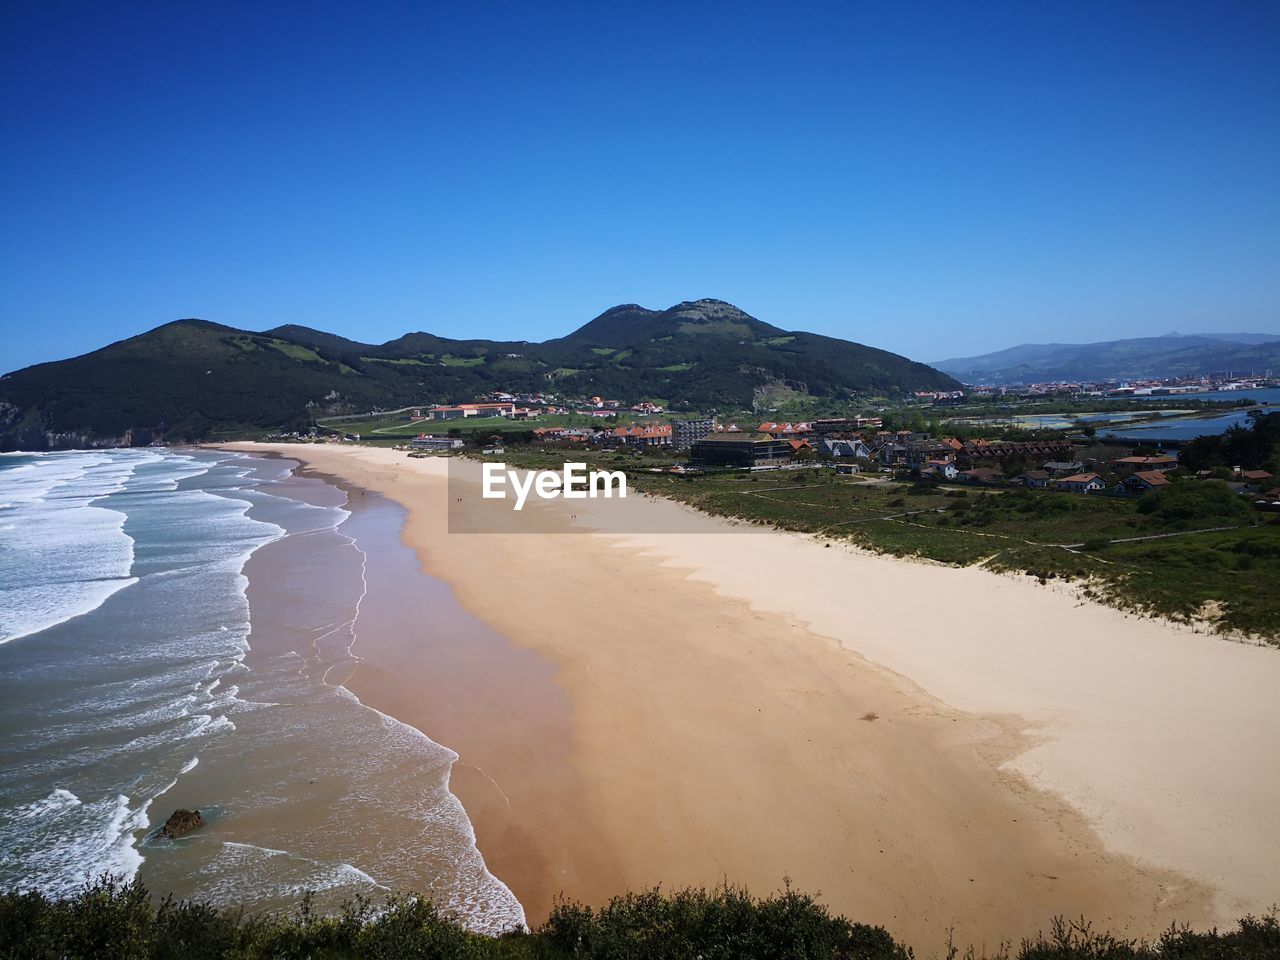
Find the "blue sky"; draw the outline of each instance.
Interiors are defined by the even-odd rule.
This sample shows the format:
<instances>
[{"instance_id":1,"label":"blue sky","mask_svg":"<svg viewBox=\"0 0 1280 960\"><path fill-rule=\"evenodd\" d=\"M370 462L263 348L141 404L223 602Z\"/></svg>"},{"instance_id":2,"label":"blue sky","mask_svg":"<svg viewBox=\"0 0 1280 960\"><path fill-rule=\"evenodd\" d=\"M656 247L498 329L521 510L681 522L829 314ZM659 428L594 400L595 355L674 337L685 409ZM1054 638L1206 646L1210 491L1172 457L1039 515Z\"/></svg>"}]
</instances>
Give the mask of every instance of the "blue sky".
<instances>
[{"instance_id":1,"label":"blue sky","mask_svg":"<svg viewBox=\"0 0 1280 960\"><path fill-rule=\"evenodd\" d=\"M408 331L533 340L562 335L617 302L665 307L680 300L718 296L780 326L841 336L933 361L1033 341L1077 341L1171 332L1280 331L1280 4L1270 3L566 4L106 4L8 0L0 14L0 370L75 354L189 315L255 330L296 322L379 343Z\"/></svg>"}]
</instances>

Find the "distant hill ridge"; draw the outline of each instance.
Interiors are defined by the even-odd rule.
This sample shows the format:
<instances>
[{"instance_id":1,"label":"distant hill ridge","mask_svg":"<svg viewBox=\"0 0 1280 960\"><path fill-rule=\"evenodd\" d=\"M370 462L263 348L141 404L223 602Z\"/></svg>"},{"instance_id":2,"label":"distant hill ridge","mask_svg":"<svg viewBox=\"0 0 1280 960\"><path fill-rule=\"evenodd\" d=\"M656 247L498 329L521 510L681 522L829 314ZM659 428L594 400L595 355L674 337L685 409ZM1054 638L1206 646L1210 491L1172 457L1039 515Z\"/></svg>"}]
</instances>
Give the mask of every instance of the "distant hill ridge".
<instances>
[{"instance_id":1,"label":"distant hill ridge","mask_svg":"<svg viewBox=\"0 0 1280 960\"><path fill-rule=\"evenodd\" d=\"M199 319L179 320L77 358L37 365L0 377L0 449L38 449L118 438L132 430L171 440L207 439L260 428L305 429L316 414L467 400L490 391L552 392L569 397L600 395L627 401L661 400L676 408L749 408L763 392L788 392L835 398L957 388L956 380L924 364L858 343L772 326L723 301L705 298L654 311L632 303L613 307L564 337L540 342L449 339L419 331L382 344L367 344L293 323L258 333Z\"/></svg>"},{"instance_id":2,"label":"distant hill ridge","mask_svg":"<svg viewBox=\"0 0 1280 960\"><path fill-rule=\"evenodd\" d=\"M978 356L937 361L931 365L965 382L1003 384L1057 381L1077 381L1194 376L1231 372L1280 375L1280 335L1249 333L1179 335L1125 339L1084 344L1025 344Z\"/></svg>"}]
</instances>

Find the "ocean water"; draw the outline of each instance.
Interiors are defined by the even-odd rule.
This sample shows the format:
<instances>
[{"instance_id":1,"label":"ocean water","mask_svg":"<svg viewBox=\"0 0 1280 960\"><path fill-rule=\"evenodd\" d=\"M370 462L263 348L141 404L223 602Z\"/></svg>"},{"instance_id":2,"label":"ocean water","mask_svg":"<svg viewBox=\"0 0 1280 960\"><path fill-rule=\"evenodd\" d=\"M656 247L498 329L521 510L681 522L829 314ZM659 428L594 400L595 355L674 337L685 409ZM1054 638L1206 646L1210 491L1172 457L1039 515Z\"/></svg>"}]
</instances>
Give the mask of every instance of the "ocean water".
<instances>
[{"instance_id":1,"label":"ocean water","mask_svg":"<svg viewBox=\"0 0 1280 960\"><path fill-rule=\"evenodd\" d=\"M311 890L323 906L395 889L426 892L477 930L499 931L524 922L521 906L509 890L486 869L465 811L447 787L455 754L423 733L361 704L341 683L358 659L352 651L367 590L367 553L345 493L324 481L294 476L295 463L204 451L112 450L0 457L0 887L66 894L99 872L142 876L152 889L258 909L286 909ZM156 827L178 806L199 807L209 825L189 838L167 843L152 836Z\"/></svg>"}]
</instances>

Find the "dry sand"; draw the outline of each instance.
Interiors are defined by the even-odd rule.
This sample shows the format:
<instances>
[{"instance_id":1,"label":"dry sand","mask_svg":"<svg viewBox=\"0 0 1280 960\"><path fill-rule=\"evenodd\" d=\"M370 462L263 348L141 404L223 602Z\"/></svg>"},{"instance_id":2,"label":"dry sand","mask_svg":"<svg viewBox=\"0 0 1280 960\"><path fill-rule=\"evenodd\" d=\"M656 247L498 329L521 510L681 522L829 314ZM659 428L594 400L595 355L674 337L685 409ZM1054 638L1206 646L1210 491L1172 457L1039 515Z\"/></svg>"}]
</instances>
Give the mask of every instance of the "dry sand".
<instances>
[{"instance_id":1,"label":"dry sand","mask_svg":"<svg viewBox=\"0 0 1280 960\"><path fill-rule=\"evenodd\" d=\"M1150 936L1173 921L1225 923L1280 900L1280 769L1272 749L1280 739L1280 653L1203 636L1165 623L1136 619L1022 578L888 559L783 533L746 533L668 502L633 497L622 506L540 507L551 529L596 529L596 533L448 534L447 509L471 510L445 489L445 461L368 448L245 444L238 449L282 454L398 500L410 510L403 539L416 548L427 572L449 584L464 606L549 670L528 670L531 684L554 682L555 696L504 694L521 672L490 650L489 666L448 673L455 699L503 703L503 720L486 730L485 711L458 708L451 724L433 695L443 674L430 649L356 650L369 659L350 681L358 695L460 752L452 786L471 816L486 863L516 892L536 924L559 892L594 903L646 884L741 883L762 894L790 880L854 919L883 924L926 956L939 951L948 928L959 941L992 944L1043 929L1052 915L1083 915L1112 930ZM688 534L620 533L609 530L688 529Z\"/></svg>"}]
</instances>

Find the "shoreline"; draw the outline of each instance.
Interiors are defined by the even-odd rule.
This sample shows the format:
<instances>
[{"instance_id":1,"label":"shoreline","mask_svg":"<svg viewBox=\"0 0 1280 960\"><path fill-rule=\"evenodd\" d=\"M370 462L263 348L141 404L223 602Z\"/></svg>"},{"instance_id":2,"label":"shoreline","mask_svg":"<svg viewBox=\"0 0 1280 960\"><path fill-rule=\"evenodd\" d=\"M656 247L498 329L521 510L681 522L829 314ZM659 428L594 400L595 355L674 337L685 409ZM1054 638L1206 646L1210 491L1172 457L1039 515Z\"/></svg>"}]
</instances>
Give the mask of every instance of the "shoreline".
<instances>
[{"instance_id":1,"label":"shoreline","mask_svg":"<svg viewBox=\"0 0 1280 960\"><path fill-rule=\"evenodd\" d=\"M224 736L203 740L198 757L166 790L168 804L206 812L204 828L176 845L143 838L141 874L152 888L225 904L247 903L253 912L294 909L300 891L311 890L319 910L333 910L354 896L374 897L400 890L435 890L441 908L457 915L469 929L496 934L524 922L522 909L509 889L485 867L467 814L449 788L449 775L457 754L422 730L360 699L344 680L361 659L354 646L357 621L374 637L398 630L401 605L387 603L388 596L423 581L415 556L398 541L405 513L397 504L332 478L306 475L294 458L277 457L274 469L258 457L256 469L282 476L231 490L228 499L249 503L245 518L273 524L280 533L247 553L237 575L246 609L244 655L229 675L213 684L228 702ZM388 607L396 616L379 623L368 607Z\"/></svg>"},{"instance_id":2,"label":"shoreline","mask_svg":"<svg viewBox=\"0 0 1280 960\"><path fill-rule=\"evenodd\" d=\"M1173 864L1152 860L1149 837L1124 837L1082 789L1078 730L1044 715L1060 708L1039 684L1021 698L999 689L1002 677L982 681L981 663L959 676L934 642L893 646L873 628L850 633L833 615L850 610L848 585L824 605L812 581L848 572L848 563L883 585L873 596L901 595L906 569L940 571L967 596L1009 594L1019 611L1052 593L998 590L1002 577L833 550L791 534L751 532L752 553L763 552L770 591L753 590L763 571L720 537L531 534L505 538L443 535L442 461L413 461L391 451L325 446L238 444L231 449L262 454L270 450L399 501L409 513L401 539L416 549L424 570L451 585L458 600L515 645L556 664L555 681L572 702L572 780L510 770L511 757L482 765L487 783L456 782L489 868L515 891L535 925L559 891L592 903L646 884L740 882L761 893L779 887L785 874L853 918L880 924L918 944L938 943L952 925L961 941L1019 936L1042 928L1054 914L1083 913L1118 930L1146 936L1176 921L1230 922L1244 900L1211 875L1217 893L1172 871L1204 851L1177 849ZM513 837L491 798L509 782L523 784L521 836ZM499 605L481 585L495 565L514 574ZM599 609L592 592L609 597L609 630L583 629ZM573 801L580 814L550 824L542 818L555 801ZM360 698L382 711L374 676ZM1005 645L994 644L1015 666L1005 679L1027 668ZM487 738L477 730L458 767ZM1125 615L1102 607L1112 632ZM664 506L638 497L635 507L651 511ZM1196 644L1213 645L1213 639L1185 632Z\"/></svg>"}]
</instances>

